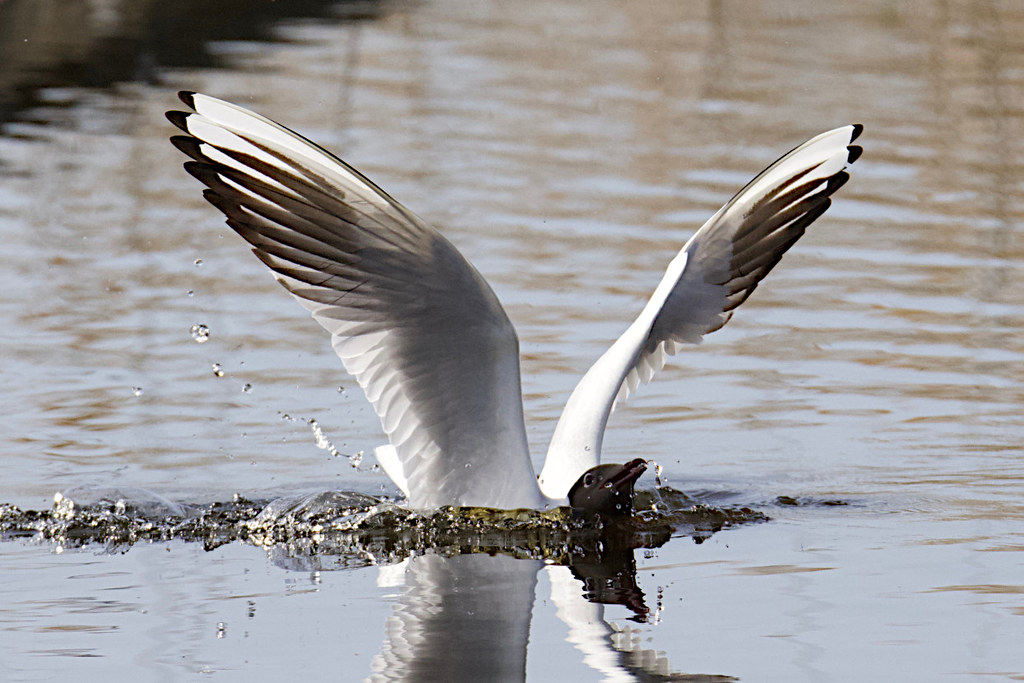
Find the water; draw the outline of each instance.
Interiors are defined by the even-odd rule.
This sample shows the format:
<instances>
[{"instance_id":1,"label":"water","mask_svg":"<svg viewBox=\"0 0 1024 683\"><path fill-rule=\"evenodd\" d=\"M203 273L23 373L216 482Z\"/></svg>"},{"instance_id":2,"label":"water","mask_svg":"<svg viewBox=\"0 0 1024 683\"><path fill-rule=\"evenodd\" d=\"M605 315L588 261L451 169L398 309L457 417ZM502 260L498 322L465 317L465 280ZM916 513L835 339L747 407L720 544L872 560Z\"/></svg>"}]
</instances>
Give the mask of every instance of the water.
<instances>
[{"instance_id":1,"label":"water","mask_svg":"<svg viewBox=\"0 0 1024 683\"><path fill-rule=\"evenodd\" d=\"M1020 640L1024 603L1024 366L1021 222L1024 214L1024 16L1010 2L544 3L297 4L257 11L247 3L83 3L74 13L11 0L0 9L0 453L0 503L48 511L55 492L92 487L139 488L185 506L269 499L327 489L376 496L397 494L369 457L356 469L317 441L348 457L383 443L376 417L332 354L325 338L209 207L166 139L173 131L162 115L181 88L203 91L255 107L335 150L446 234L491 282L520 333L529 439L540 458L564 400L581 373L638 312L677 248L733 192L781 153L822 130L853 121L865 124L864 154L834 204L722 331L683 353L613 416L604 451L610 461L651 456L668 484L710 504L722 501L767 513L771 522L739 525L695 545L684 532L660 547L635 550L636 582L651 613L641 624L627 604L589 604L568 567L511 555L423 553L383 568L237 541L208 549L196 540L153 541L122 548L19 541L0 543L0 650L9 680L110 679L132 671L154 680L308 677L360 680L375 673L420 681L446 666L472 679L482 650L531 680L644 680L643 667L748 680L1012 680L1024 677ZM197 323L210 331L202 345L190 335Z\"/></svg>"}]
</instances>

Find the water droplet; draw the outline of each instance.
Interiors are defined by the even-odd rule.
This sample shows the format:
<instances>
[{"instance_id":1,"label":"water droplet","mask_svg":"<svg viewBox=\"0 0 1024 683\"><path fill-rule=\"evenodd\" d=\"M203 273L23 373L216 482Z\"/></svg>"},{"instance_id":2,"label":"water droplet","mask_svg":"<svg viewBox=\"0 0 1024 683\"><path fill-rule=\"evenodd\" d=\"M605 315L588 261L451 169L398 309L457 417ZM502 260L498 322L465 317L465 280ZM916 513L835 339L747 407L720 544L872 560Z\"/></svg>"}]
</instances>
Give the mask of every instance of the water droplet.
<instances>
[{"instance_id":1,"label":"water droplet","mask_svg":"<svg viewBox=\"0 0 1024 683\"><path fill-rule=\"evenodd\" d=\"M213 374L218 377L223 377L224 375L223 366L219 363L213 363L212 368Z\"/></svg>"},{"instance_id":2,"label":"water droplet","mask_svg":"<svg viewBox=\"0 0 1024 683\"><path fill-rule=\"evenodd\" d=\"M210 330L205 324L197 323L191 326L190 333L192 338L198 343L204 343L210 338Z\"/></svg>"},{"instance_id":3,"label":"water droplet","mask_svg":"<svg viewBox=\"0 0 1024 683\"><path fill-rule=\"evenodd\" d=\"M201 258L197 258L194 262L194 265L198 267L202 265L203 264L203 260Z\"/></svg>"},{"instance_id":4,"label":"water droplet","mask_svg":"<svg viewBox=\"0 0 1024 683\"><path fill-rule=\"evenodd\" d=\"M246 393L250 393L251 392L253 388L251 384L249 383L245 383L242 387L242 392Z\"/></svg>"},{"instance_id":5,"label":"water droplet","mask_svg":"<svg viewBox=\"0 0 1024 683\"><path fill-rule=\"evenodd\" d=\"M307 422L313 432L316 444L318 448L328 451L332 456L337 457L343 456L347 458L351 466L355 469L359 469L362 463L364 455L363 451L359 451L353 454L346 454L339 451L335 446L324 434L318 423L314 418L309 418Z\"/></svg>"},{"instance_id":6,"label":"water droplet","mask_svg":"<svg viewBox=\"0 0 1024 683\"><path fill-rule=\"evenodd\" d=\"M140 387L134 386L131 389L133 395L137 397L142 395L144 390Z\"/></svg>"}]
</instances>

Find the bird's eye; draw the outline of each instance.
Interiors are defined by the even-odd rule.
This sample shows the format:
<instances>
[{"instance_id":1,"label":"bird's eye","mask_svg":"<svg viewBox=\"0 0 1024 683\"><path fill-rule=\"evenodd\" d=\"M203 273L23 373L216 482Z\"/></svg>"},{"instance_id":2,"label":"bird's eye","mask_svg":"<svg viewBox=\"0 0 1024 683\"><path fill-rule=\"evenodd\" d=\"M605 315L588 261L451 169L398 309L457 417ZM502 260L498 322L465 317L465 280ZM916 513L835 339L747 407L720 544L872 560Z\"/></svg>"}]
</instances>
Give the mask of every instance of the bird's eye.
<instances>
[{"instance_id":1,"label":"bird's eye","mask_svg":"<svg viewBox=\"0 0 1024 683\"><path fill-rule=\"evenodd\" d=\"M583 479L583 483L585 487L592 487L596 482L596 476L592 473L586 473Z\"/></svg>"}]
</instances>

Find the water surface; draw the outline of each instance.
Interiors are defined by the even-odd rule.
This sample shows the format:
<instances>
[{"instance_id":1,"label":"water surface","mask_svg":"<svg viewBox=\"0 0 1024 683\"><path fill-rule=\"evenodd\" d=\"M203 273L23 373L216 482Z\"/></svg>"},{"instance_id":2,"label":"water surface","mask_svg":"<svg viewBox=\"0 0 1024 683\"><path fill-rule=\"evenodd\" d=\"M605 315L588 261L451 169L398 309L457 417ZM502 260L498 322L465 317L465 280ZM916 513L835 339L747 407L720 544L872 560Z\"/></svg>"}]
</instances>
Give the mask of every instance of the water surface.
<instances>
[{"instance_id":1,"label":"water surface","mask_svg":"<svg viewBox=\"0 0 1024 683\"><path fill-rule=\"evenodd\" d=\"M629 680L647 676L622 651L639 650L660 670L757 680L1011 680L1023 678L1024 558L1024 248L1020 236L1024 204L1024 16L1011 2L707 2L308 4L291 17L223 5L247 21L203 23L195 7L167 17L145 3L89 3L78 18L17 0L0 5L0 83L5 84L0 130L0 453L0 502L45 511L58 491L91 486L139 487L184 504L267 499L319 489L394 496L396 491L367 456L358 467L318 446L310 419L342 456L370 450L384 440L372 411L330 351L329 342L204 201L166 139L173 131L163 118L179 88L199 90L257 108L338 152L449 237L491 282L520 333L528 432L538 466L559 411L576 380L640 309L676 250L737 189L780 154L823 129L863 122L865 154L833 205L722 331L682 354L612 418L605 447L608 460L653 457L670 485L697 497L760 509L773 520L723 531L696 545L685 535L635 553L636 581L652 612L642 624L626 605L582 601L582 582L537 559L425 553L390 571L279 562L280 553L237 541L211 549L181 540L58 551L55 543L1 543L0 649L12 680L46 680L66 671L94 681L137 669L160 681L196 677L419 677L443 644L409 637L431 600L461 608L436 615L486 611L451 634L485 633L532 680ZM780 500L843 501L841 506L780 504ZM190 332L199 323L210 330L202 344Z\"/></svg>"}]
</instances>

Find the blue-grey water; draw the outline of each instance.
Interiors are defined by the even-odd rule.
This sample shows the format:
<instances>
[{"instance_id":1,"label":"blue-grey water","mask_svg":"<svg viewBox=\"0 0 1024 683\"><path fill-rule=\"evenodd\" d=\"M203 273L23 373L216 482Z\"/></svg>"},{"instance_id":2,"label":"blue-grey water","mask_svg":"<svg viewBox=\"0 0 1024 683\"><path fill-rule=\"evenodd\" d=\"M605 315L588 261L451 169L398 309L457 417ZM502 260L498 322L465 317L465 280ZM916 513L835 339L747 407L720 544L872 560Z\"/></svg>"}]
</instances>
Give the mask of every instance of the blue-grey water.
<instances>
[{"instance_id":1,"label":"blue-grey water","mask_svg":"<svg viewBox=\"0 0 1024 683\"><path fill-rule=\"evenodd\" d=\"M385 568L288 561L285 551L237 542L215 548L177 540L116 549L19 540L0 543L0 680L231 680L477 680L485 663L499 661L530 680L662 680L674 672L752 681L1022 680L1024 671L1024 14L1015 2L950 0L843 2L583 2L243 3L215 0L175 3L6 0L0 14L0 503L47 511L56 492L81 487L137 487L185 504L280 496L318 488L395 495L368 453L384 441L375 415L330 350L329 341L207 204L167 140L177 89L199 90L255 108L334 150L447 235L490 281L520 333L529 436L538 467L561 407L578 377L636 315L679 246L737 189L780 154L824 129L860 121L865 152L835 202L724 329L679 356L613 416L605 444L606 459L652 458L671 487L760 509L772 520L636 552L637 581L652 612L643 624L625 606L588 604L566 568L507 556L426 554ZM322 447L329 441L342 455L367 454L359 470ZM781 505L779 496L846 505ZM202 344L191 333L197 324L210 330Z\"/></svg>"}]
</instances>

